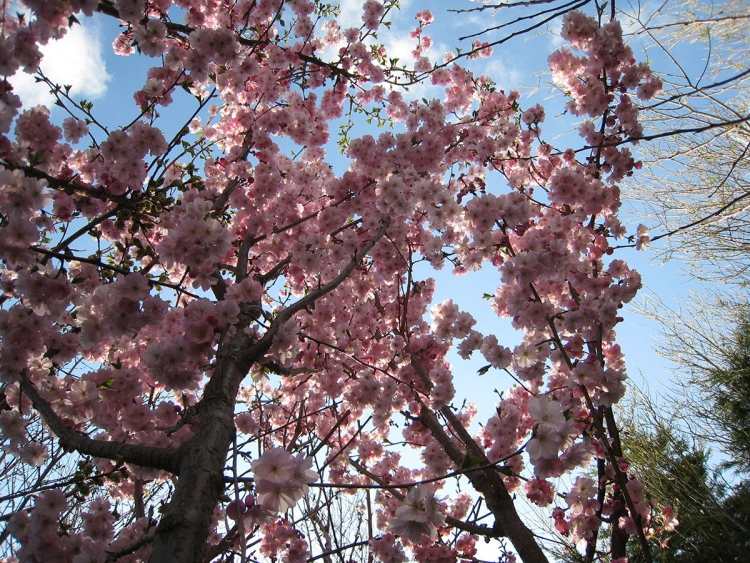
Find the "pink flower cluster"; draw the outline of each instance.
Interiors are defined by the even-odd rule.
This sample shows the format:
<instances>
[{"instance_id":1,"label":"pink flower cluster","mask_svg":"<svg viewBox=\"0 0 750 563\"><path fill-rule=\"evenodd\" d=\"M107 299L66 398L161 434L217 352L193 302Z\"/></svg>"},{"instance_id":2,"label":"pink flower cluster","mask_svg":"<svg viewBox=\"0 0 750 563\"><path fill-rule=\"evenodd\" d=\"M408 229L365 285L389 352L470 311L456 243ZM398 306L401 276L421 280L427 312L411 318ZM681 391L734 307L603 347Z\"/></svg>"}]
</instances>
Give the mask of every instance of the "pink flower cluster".
<instances>
[{"instance_id":1,"label":"pink flower cluster","mask_svg":"<svg viewBox=\"0 0 750 563\"><path fill-rule=\"evenodd\" d=\"M642 129L637 120L637 111L627 92L634 89L640 99L651 99L661 88L661 81L651 71L647 64L637 63L630 48L624 44L620 24L616 19L599 28L595 20L579 12L572 12L565 15L562 31L562 36L578 49L585 52L585 56L578 57L565 47L550 55L550 66L557 80L570 94L569 110L578 115L598 116L604 115L607 127L602 135L593 123L587 121L582 127L582 134L591 146L605 145L601 150L603 163L602 169L610 174L615 182L630 173L634 164L628 149L618 147L618 142L624 134L636 139L641 135Z\"/></svg>"},{"instance_id":2,"label":"pink flower cluster","mask_svg":"<svg viewBox=\"0 0 750 563\"><path fill-rule=\"evenodd\" d=\"M76 118L70 117L63 120L63 128L65 139L72 143L77 143L82 137L88 133L88 127L85 122Z\"/></svg>"},{"instance_id":3,"label":"pink flower cluster","mask_svg":"<svg viewBox=\"0 0 750 563\"><path fill-rule=\"evenodd\" d=\"M9 521L9 531L23 546L16 552L20 561L39 561L81 563L100 563L106 560L109 552L113 552L133 544L133 537L143 533L145 519L138 520L120 531L117 540L113 541L115 518L108 500L101 498L91 501L82 515L83 526L80 531L72 533L61 529L60 522L64 512L68 507L68 501L61 490L53 489L40 494L33 509L16 512ZM123 559L128 563L135 563L147 555L148 547L129 552Z\"/></svg>"},{"instance_id":4,"label":"pink flower cluster","mask_svg":"<svg viewBox=\"0 0 750 563\"><path fill-rule=\"evenodd\" d=\"M308 484L318 479L318 474L312 470L312 458L295 457L284 449L279 447L268 449L257 461L252 462L252 467L255 477L255 488L259 496L259 501L262 506L271 512L284 512L290 508L307 493Z\"/></svg>"},{"instance_id":5,"label":"pink flower cluster","mask_svg":"<svg viewBox=\"0 0 750 563\"><path fill-rule=\"evenodd\" d=\"M210 278L217 265L231 249L231 233L218 221L211 217L212 202L191 192L164 220L165 236L159 241L156 248L165 264L169 266L181 265L187 268L197 285L210 286L212 282Z\"/></svg>"},{"instance_id":6,"label":"pink flower cluster","mask_svg":"<svg viewBox=\"0 0 750 563\"><path fill-rule=\"evenodd\" d=\"M550 482L542 479L533 479L526 482L525 490L527 497L530 501L539 506L549 506L554 500L555 489Z\"/></svg>"},{"instance_id":7,"label":"pink flower cluster","mask_svg":"<svg viewBox=\"0 0 750 563\"><path fill-rule=\"evenodd\" d=\"M112 132L101 145L101 155L103 159L97 166L98 177L108 185L108 189L113 193L119 195L130 189L137 191L141 191L146 175L147 169L143 160L147 153L157 156L164 152L167 146L161 131L143 122L138 122L128 131L121 130Z\"/></svg>"},{"instance_id":8,"label":"pink flower cluster","mask_svg":"<svg viewBox=\"0 0 750 563\"><path fill-rule=\"evenodd\" d=\"M414 542L418 542L424 539L434 537L437 527L442 525L444 521L444 516L440 510L432 489L424 485L410 488L402 502L396 510L394 517L389 526L389 531L402 538Z\"/></svg>"},{"instance_id":9,"label":"pink flower cluster","mask_svg":"<svg viewBox=\"0 0 750 563\"><path fill-rule=\"evenodd\" d=\"M308 544L301 533L296 530L290 523L284 520L279 520L273 523L267 524L262 527L262 540L260 546L260 550L263 555L274 560L280 559L289 563L305 563L310 555Z\"/></svg>"},{"instance_id":10,"label":"pink flower cluster","mask_svg":"<svg viewBox=\"0 0 750 563\"><path fill-rule=\"evenodd\" d=\"M393 534L387 533L379 538L370 540L370 548L374 556L382 563L402 563L407 560L403 549Z\"/></svg>"},{"instance_id":11,"label":"pink flower cluster","mask_svg":"<svg viewBox=\"0 0 750 563\"><path fill-rule=\"evenodd\" d=\"M35 466L41 466L47 458L47 449L40 443L29 439L27 435L25 426L26 422L21 415L15 412L3 411L0 415L0 431L5 439L10 443L6 447L7 451L11 452L18 456L21 460L30 465Z\"/></svg>"},{"instance_id":12,"label":"pink flower cluster","mask_svg":"<svg viewBox=\"0 0 750 563\"><path fill-rule=\"evenodd\" d=\"M453 301L449 299L435 306L432 311L433 323L433 328L435 335L441 338L463 338L467 336L476 322L469 313L460 311Z\"/></svg>"},{"instance_id":13,"label":"pink flower cluster","mask_svg":"<svg viewBox=\"0 0 750 563\"><path fill-rule=\"evenodd\" d=\"M363 13L362 17L365 27L371 30L375 30L379 27L380 19L384 13L384 5L376 0L366 0L363 4Z\"/></svg>"},{"instance_id":14,"label":"pink flower cluster","mask_svg":"<svg viewBox=\"0 0 750 563\"><path fill-rule=\"evenodd\" d=\"M567 435L567 426L563 411L562 405L550 397L534 397L528 400L529 415L535 423L534 436L529 443L527 450L532 464L536 465L538 461L544 459L557 458L561 446Z\"/></svg>"}]
</instances>

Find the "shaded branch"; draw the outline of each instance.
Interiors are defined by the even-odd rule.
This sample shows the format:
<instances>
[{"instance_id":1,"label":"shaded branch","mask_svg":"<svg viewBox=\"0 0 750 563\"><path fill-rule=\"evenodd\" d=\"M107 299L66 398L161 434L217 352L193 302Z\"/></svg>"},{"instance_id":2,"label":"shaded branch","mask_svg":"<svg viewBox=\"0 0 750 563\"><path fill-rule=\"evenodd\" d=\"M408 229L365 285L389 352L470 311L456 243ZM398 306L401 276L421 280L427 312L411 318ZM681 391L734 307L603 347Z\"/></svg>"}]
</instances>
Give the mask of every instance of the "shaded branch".
<instances>
[{"instance_id":1,"label":"shaded branch","mask_svg":"<svg viewBox=\"0 0 750 563\"><path fill-rule=\"evenodd\" d=\"M175 474L179 473L177 449L169 448L121 443L96 439L91 438L82 432L70 428L57 414L47 400L42 397L24 372L20 376L20 382L22 391L31 401L34 407L40 414L45 422L58 438L62 447L66 450L74 451L95 457L107 459L119 462L125 462L144 467L163 470Z\"/></svg>"}]
</instances>

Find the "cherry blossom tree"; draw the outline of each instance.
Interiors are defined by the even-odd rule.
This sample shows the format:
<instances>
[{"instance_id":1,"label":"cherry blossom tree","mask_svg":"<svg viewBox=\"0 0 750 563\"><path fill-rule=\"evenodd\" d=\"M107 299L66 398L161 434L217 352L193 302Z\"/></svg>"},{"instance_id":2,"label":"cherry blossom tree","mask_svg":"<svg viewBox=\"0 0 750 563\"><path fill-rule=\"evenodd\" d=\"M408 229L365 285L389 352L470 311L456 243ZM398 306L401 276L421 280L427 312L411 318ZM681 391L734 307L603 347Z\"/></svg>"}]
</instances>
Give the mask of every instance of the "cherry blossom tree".
<instances>
[{"instance_id":1,"label":"cherry blossom tree","mask_svg":"<svg viewBox=\"0 0 750 563\"><path fill-rule=\"evenodd\" d=\"M432 13L419 11L412 35L416 64L406 69L374 41L397 2L363 1L360 27L340 29L334 7L309 0L22 0L30 14L17 17L5 2L1 46L2 75L36 71L40 88L50 88L66 118L58 124L44 107L24 108L7 80L0 84L0 249L2 292L0 366L4 396L0 418L9 480L3 492L4 549L9 561L50 562L266 560L475 561L483 539L491 543L495 559L547 562L544 541L518 510L522 498L547 509L553 526L587 558L624 562L628 537L638 540L647 558L651 538L675 527L671 515L660 514L623 458L613 406L625 394L625 366L615 333L620 308L640 289L639 274L613 255L612 242L628 232L618 219L619 183L639 167L629 147L643 136L634 98L650 99L661 84L623 42L620 24L603 10L566 13L561 33L568 44L549 56L550 72L569 95L568 112L583 121L579 146L557 148L543 139L544 110L460 66L468 58L491 56L491 45L477 42L471 50L437 61L426 57ZM119 55L152 57L147 81L134 86L135 117L113 125L98 118L93 106L41 74L39 48L95 12L119 20L122 32L113 45ZM523 340L511 349L495 334L478 332L474 316L451 301L433 303L435 280L423 274L425 264L460 274L484 267L496 272L497 292L488 299L497 316L509 318ZM456 393L448 352L455 349L461 357L479 356L517 382L498 398L496 413L485 419ZM357 115L389 125L370 135L342 138L349 169L339 174L325 161L333 128ZM436 99L409 102L403 87L426 81L442 91ZM175 128L159 112L185 97L193 106ZM612 540L603 553L597 537L605 525ZM403 460L416 452L418 465Z\"/></svg>"}]
</instances>

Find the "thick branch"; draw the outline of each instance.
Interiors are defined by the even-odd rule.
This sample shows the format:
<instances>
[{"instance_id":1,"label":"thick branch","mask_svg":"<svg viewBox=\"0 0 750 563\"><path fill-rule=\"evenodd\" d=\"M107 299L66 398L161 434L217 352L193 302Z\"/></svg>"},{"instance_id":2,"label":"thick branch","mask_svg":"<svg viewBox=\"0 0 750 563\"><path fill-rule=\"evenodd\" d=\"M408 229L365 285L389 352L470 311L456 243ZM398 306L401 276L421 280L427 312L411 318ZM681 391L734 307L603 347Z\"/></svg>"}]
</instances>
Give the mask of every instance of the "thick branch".
<instances>
[{"instance_id":1,"label":"thick branch","mask_svg":"<svg viewBox=\"0 0 750 563\"><path fill-rule=\"evenodd\" d=\"M482 494L488 507L495 517L494 529L500 534L507 536L525 563L547 563L547 559L531 532L521 520L512 499L496 467L491 468L466 474L475 489ZM483 450L472 438L449 407L444 407L439 411L448 421L452 429L467 447L466 454L457 446L445 430L435 414L425 405L420 412L419 420L429 429L433 436L441 445L447 454L458 467L468 467L490 463ZM413 361L412 365L426 384L431 385L428 376L419 361Z\"/></svg>"},{"instance_id":2,"label":"thick branch","mask_svg":"<svg viewBox=\"0 0 750 563\"><path fill-rule=\"evenodd\" d=\"M75 430L66 425L53 409L47 400L42 397L26 375L22 374L20 380L22 390L31 401L34 407L40 414L48 426L57 436L62 447L67 450L74 450L80 453L119 462L122 461L149 468L164 470L174 474L179 472L177 449L151 446L122 443L93 439L81 432Z\"/></svg>"},{"instance_id":3,"label":"thick branch","mask_svg":"<svg viewBox=\"0 0 750 563\"><path fill-rule=\"evenodd\" d=\"M372 239L362 247L336 277L280 312L262 338L256 340L244 330L255 318L252 313L241 315L233 335L221 344L216 356L216 366L201 399L195 407L196 433L180 449L180 477L173 496L157 528L150 563L196 563L205 560L206 548L205 542L211 522L211 514L224 490L223 468L229 447L235 434L234 411L237 394L242 381L253 364L262 361L280 327L294 315L337 287L346 279L384 233L386 228L385 222Z\"/></svg>"},{"instance_id":4,"label":"thick branch","mask_svg":"<svg viewBox=\"0 0 750 563\"><path fill-rule=\"evenodd\" d=\"M338 287L352 272L359 263L369 252L372 248L385 233L388 223L383 221L373 237L363 247L358 250L348 264L341 270L337 276L325 284L320 286L280 312L276 317L272 325L253 349L256 347L265 347L267 349L275 335L284 323L301 310L306 308L311 305L321 297L329 293Z\"/></svg>"}]
</instances>

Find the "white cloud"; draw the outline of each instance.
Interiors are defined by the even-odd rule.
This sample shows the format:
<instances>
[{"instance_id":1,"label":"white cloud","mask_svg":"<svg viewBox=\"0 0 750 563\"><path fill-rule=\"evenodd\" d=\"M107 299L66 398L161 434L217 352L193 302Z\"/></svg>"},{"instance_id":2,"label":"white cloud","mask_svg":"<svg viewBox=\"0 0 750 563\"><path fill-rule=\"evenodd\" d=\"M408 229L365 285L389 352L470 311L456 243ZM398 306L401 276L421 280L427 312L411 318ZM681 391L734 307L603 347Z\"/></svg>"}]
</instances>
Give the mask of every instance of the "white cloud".
<instances>
[{"instance_id":1,"label":"white cloud","mask_svg":"<svg viewBox=\"0 0 750 563\"><path fill-rule=\"evenodd\" d=\"M416 59L413 54L417 41L406 33L391 31L381 35L381 41L385 48L388 58L398 58L397 66L402 66L413 69ZM439 97L442 92L442 88L432 85L429 77L420 82L409 86L407 91L402 91L405 99L410 100ZM434 44L428 49L422 53L434 63L442 63L442 54L446 52L447 48L441 44Z\"/></svg>"},{"instance_id":2,"label":"white cloud","mask_svg":"<svg viewBox=\"0 0 750 563\"><path fill-rule=\"evenodd\" d=\"M400 34L387 33L382 41L388 58L399 58L399 65L404 65L408 67L412 67L416 60L413 54L414 49L417 45L417 41L414 38Z\"/></svg>"},{"instance_id":3,"label":"white cloud","mask_svg":"<svg viewBox=\"0 0 750 563\"><path fill-rule=\"evenodd\" d=\"M41 68L45 75L58 84L71 86L70 94L90 98L99 97L105 93L110 79L102 54L102 47L98 33L82 25L74 25L62 39L51 41L41 48L43 56ZM35 82L33 75L19 71L10 80L16 94L20 97L25 108L37 105L52 105L55 101L45 84Z\"/></svg>"},{"instance_id":4,"label":"white cloud","mask_svg":"<svg viewBox=\"0 0 750 563\"><path fill-rule=\"evenodd\" d=\"M548 25L548 29L550 34L550 43L553 50L559 49L565 42L561 35L562 29L562 18L556 18L552 23Z\"/></svg>"},{"instance_id":5,"label":"white cloud","mask_svg":"<svg viewBox=\"0 0 750 563\"><path fill-rule=\"evenodd\" d=\"M362 24L363 0L340 0L339 4L340 8L340 13L337 19L337 21L342 29L353 27L359 28Z\"/></svg>"},{"instance_id":6,"label":"white cloud","mask_svg":"<svg viewBox=\"0 0 750 563\"><path fill-rule=\"evenodd\" d=\"M499 89L505 90L507 92L511 90L520 90L524 86L521 74L518 69L507 65L499 57L490 59L480 72L494 81Z\"/></svg>"}]
</instances>

